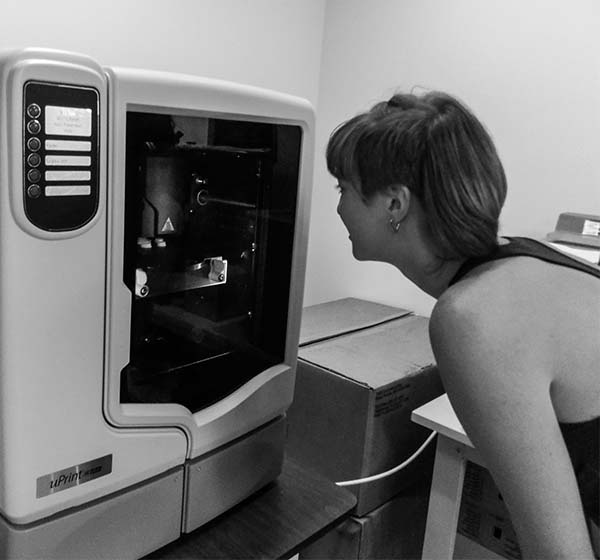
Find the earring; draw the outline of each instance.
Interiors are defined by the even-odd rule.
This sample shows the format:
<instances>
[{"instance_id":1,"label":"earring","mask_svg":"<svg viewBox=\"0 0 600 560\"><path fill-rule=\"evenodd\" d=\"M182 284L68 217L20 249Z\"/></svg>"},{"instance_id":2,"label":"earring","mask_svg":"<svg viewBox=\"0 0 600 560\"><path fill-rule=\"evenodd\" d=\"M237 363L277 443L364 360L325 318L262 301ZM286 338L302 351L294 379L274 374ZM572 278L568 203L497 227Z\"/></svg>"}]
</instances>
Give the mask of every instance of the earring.
<instances>
[{"instance_id":1,"label":"earring","mask_svg":"<svg viewBox=\"0 0 600 560\"><path fill-rule=\"evenodd\" d=\"M400 229L401 225L400 221L396 222L395 223L393 219L390 219L389 223L394 233L398 233L399 229Z\"/></svg>"}]
</instances>

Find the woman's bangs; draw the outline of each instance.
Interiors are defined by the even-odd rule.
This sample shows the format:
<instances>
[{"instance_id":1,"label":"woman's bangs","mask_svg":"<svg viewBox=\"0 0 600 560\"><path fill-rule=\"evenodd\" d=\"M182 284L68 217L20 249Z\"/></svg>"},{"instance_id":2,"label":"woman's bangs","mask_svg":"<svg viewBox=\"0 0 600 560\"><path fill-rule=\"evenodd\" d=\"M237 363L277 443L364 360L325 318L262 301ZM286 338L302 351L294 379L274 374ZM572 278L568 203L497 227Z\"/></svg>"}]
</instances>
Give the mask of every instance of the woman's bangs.
<instances>
[{"instance_id":1,"label":"woman's bangs","mask_svg":"<svg viewBox=\"0 0 600 560\"><path fill-rule=\"evenodd\" d=\"M330 138L327 148L326 154L327 166L330 173L338 179L354 182L358 176L356 162L356 149L360 134L359 130L360 128L356 118L343 124L334 131Z\"/></svg>"}]
</instances>

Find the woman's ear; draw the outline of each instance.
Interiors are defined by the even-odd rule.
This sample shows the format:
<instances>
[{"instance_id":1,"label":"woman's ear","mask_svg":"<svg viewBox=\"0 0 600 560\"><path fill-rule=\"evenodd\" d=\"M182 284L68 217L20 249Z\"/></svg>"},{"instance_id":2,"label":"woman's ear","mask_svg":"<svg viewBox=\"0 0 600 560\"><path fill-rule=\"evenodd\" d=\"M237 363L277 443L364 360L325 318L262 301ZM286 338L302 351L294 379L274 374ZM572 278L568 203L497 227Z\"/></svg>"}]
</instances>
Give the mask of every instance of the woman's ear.
<instances>
[{"instance_id":1,"label":"woman's ear","mask_svg":"<svg viewBox=\"0 0 600 560\"><path fill-rule=\"evenodd\" d=\"M395 223L400 223L405 219L409 212L411 201L411 191L404 185L399 184L389 185L387 192L387 209L390 214L390 219Z\"/></svg>"}]
</instances>

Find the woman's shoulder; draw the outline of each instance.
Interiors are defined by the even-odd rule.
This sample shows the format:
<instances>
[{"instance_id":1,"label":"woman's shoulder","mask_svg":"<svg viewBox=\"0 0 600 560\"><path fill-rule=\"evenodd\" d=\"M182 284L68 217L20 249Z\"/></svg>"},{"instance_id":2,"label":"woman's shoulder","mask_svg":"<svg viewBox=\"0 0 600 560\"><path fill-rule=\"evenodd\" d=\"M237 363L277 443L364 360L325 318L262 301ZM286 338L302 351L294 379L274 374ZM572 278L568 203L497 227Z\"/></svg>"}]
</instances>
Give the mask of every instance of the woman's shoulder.
<instances>
[{"instance_id":1,"label":"woman's shoulder","mask_svg":"<svg viewBox=\"0 0 600 560\"><path fill-rule=\"evenodd\" d=\"M533 283L533 271L528 269L532 264L528 258L516 257L509 260L491 261L479 266L458 282L446 289L438 299L432 313L432 320L437 321L441 320L446 321L458 316L462 320L479 318L483 319L489 314L494 314L500 304L503 308L521 292L527 291Z\"/></svg>"},{"instance_id":2,"label":"woman's shoulder","mask_svg":"<svg viewBox=\"0 0 600 560\"><path fill-rule=\"evenodd\" d=\"M438 311L476 310L483 313L494 311L492 304L502 304L506 310L514 307L516 311L523 309L523 304L538 304L542 296L553 298L557 290L564 291L565 284L575 276L580 277L590 276L562 266L557 266L531 256L516 256L509 258L489 261L472 270L458 282L450 286L439 298L436 307ZM534 293L537 297L531 298Z\"/></svg>"},{"instance_id":3,"label":"woman's shoulder","mask_svg":"<svg viewBox=\"0 0 600 560\"><path fill-rule=\"evenodd\" d=\"M548 339L548 329L543 318L535 312L540 302L531 303L530 286L519 277L529 265L525 263L517 267L501 265L493 266L456 284L442 294L432 312L429 325L430 341L446 390L455 397L460 393L461 407L474 406L483 401L492 407L499 403L489 401L491 395L497 395L514 402L519 396L539 393L548 388L552 373L540 358Z\"/></svg>"},{"instance_id":4,"label":"woman's shoulder","mask_svg":"<svg viewBox=\"0 0 600 560\"><path fill-rule=\"evenodd\" d=\"M458 282L449 287L439 298L432 313L432 321L446 323L452 320L486 321L490 320L496 322L501 319L510 323L515 327L523 322L520 318L527 317L529 324L538 321L548 327L547 321L558 314L563 315L569 309L575 311L582 307L590 307L591 302L596 301L600 291L600 284L594 276L565 266L561 266L528 256L516 256L511 258L490 261L478 267Z\"/></svg>"},{"instance_id":5,"label":"woman's shoulder","mask_svg":"<svg viewBox=\"0 0 600 560\"><path fill-rule=\"evenodd\" d=\"M476 345L490 347L500 344L514 344L526 333L531 341L538 332L541 337L548 329L543 327L546 313L551 313L552 295L543 287L544 275L543 265L528 257L516 257L511 259L489 262L450 287L441 295L433 309L430 320L430 332L433 346L441 340L467 348ZM540 329L535 330L535 325L540 322Z\"/></svg>"}]
</instances>

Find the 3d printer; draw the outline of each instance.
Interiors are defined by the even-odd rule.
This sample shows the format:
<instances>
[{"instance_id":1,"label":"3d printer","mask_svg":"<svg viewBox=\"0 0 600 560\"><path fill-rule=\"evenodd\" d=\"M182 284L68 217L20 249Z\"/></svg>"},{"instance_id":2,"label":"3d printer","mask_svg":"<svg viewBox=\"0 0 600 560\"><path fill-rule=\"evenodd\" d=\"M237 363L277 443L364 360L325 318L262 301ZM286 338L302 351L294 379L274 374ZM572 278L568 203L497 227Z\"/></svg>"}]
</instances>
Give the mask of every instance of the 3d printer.
<instances>
[{"instance_id":1,"label":"3d printer","mask_svg":"<svg viewBox=\"0 0 600 560\"><path fill-rule=\"evenodd\" d=\"M86 557L92 547L94 557L139 557L204 524L276 477L281 469L285 431L285 411L292 401L305 261L309 189L312 164L313 111L308 103L298 98L229 83L172 74L101 67L87 57L64 52L26 49L0 55L0 263L0 556L5 557Z\"/></svg>"}]
</instances>

